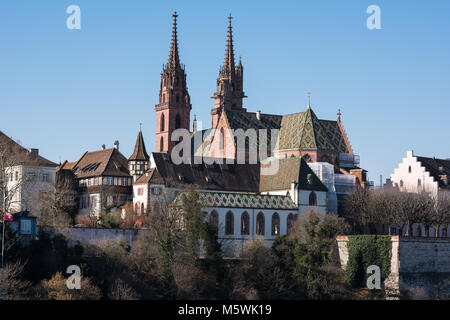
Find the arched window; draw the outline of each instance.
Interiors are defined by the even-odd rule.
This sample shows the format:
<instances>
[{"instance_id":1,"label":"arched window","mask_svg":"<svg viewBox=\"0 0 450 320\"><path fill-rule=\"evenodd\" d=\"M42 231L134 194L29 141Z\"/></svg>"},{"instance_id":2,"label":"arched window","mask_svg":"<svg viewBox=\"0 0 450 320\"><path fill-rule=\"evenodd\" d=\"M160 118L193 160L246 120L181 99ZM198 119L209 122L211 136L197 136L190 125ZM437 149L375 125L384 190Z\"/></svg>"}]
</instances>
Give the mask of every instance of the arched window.
<instances>
[{"instance_id":1,"label":"arched window","mask_svg":"<svg viewBox=\"0 0 450 320\"><path fill-rule=\"evenodd\" d=\"M232 212L230 210L228 213L227 211L225 222L225 233L229 235L234 234L234 216Z\"/></svg>"},{"instance_id":2,"label":"arched window","mask_svg":"<svg viewBox=\"0 0 450 320\"><path fill-rule=\"evenodd\" d=\"M163 132L165 129L165 117L164 113L162 113L160 119L160 132Z\"/></svg>"},{"instance_id":3,"label":"arched window","mask_svg":"<svg viewBox=\"0 0 450 320\"><path fill-rule=\"evenodd\" d=\"M418 188L420 188L422 184L421 181L421 179L418 179L417 184Z\"/></svg>"},{"instance_id":4,"label":"arched window","mask_svg":"<svg viewBox=\"0 0 450 320\"><path fill-rule=\"evenodd\" d=\"M400 187L403 187L404 183L403 184L403 180L400 180Z\"/></svg>"},{"instance_id":5,"label":"arched window","mask_svg":"<svg viewBox=\"0 0 450 320\"><path fill-rule=\"evenodd\" d=\"M181 124L181 119L179 114L177 114L175 120L175 129L176 129L180 128Z\"/></svg>"},{"instance_id":6,"label":"arched window","mask_svg":"<svg viewBox=\"0 0 450 320\"><path fill-rule=\"evenodd\" d=\"M264 214L261 212L259 212L257 216L256 227L256 234L259 235L265 235L265 221Z\"/></svg>"},{"instance_id":7,"label":"arched window","mask_svg":"<svg viewBox=\"0 0 450 320\"><path fill-rule=\"evenodd\" d=\"M141 212L139 213L144 214L145 210L145 208L144 203L141 203Z\"/></svg>"},{"instance_id":8,"label":"arched window","mask_svg":"<svg viewBox=\"0 0 450 320\"><path fill-rule=\"evenodd\" d=\"M223 128L221 128L220 131L219 146L220 150L224 150L225 148L225 133Z\"/></svg>"},{"instance_id":9,"label":"arched window","mask_svg":"<svg viewBox=\"0 0 450 320\"><path fill-rule=\"evenodd\" d=\"M313 191L312 191L309 196L309 206L317 206L317 197L315 192Z\"/></svg>"},{"instance_id":10,"label":"arched window","mask_svg":"<svg viewBox=\"0 0 450 320\"><path fill-rule=\"evenodd\" d=\"M179 102L179 95L177 93L176 98L176 102Z\"/></svg>"},{"instance_id":11,"label":"arched window","mask_svg":"<svg viewBox=\"0 0 450 320\"><path fill-rule=\"evenodd\" d=\"M418 237L422 237L422 229L420 225L417 227L417 235Z\"/></svg>"},{"instance_id":12,"label":"arched window","mask_svg":"<svg viewBox=\"0 0 450 320\"><path fill-rule=\"evenodd\" d=\"M287 218L287 234L288 234L292 231L292 227L295 220L295 216L291 213L290 213Z\"/></svg>"},{"instance_id":13,"label":"arched window","mask_svg":"<svg viewBox=\"0 0 450 320\"><path fill-rule=\"evenodd\" d=\"M165 138L161 137L160 142L160 152L163 152L164 148L164 139Z\"/></svg>"},{"instance_id":14,"label":"arched window","mask_svg":"<svg viewBox=\"0 0 450 320\"><path fill-rule=\"evenodd\" d=\"M408 168L408 173L411 173L412 171L412 169L410 165Z\"/></svg>"},{"instance_id":15,"label":"arched window","mask_svg":"<svg viewBox=\"0 0 450 320\"><path fill-rule=\"evenodd\" d=\"M280 233L280 218L278 213L274 213L272 216L272 235L279 235Z\"/></svg>"},{"instance_id":16,"label":"arched window","mask_svg":"<svg viewBox=\"0 0 450 320\"><path fill-rule=\"evenodd\" d=\"M311 158L307 153L306 155L302 157L306 162L311 162Z\"/></svg>"},{"instance_id":17,"label":"arched window","mask_svg":"<svg viewBox=\"0 0 450 320\"><path fill-rule=\"evenodd\" d=\"M241 234L244 235L249 235L249 230L250 222L249 215L247 212L243 212L241 216Z\"/></svg>"},{"instance_id":18,"label":"arched window","mask_svg":"<svg viewBox=\"0 0 450 320\"><path fill-rule=\"evenodd\" d=\"M218 213L216 211L212 211L209 218L209 223L218 230Z\"/></svg>"}]
</instances>

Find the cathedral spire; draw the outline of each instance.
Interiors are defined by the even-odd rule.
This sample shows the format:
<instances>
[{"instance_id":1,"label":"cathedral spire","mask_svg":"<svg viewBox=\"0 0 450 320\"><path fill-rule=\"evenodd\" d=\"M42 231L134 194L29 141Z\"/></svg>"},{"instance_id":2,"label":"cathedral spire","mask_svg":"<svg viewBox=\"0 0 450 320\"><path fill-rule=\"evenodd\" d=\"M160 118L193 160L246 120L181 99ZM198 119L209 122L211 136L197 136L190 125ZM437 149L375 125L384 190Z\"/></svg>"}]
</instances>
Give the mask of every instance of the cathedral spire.
<instances>
[{"instance_id":1,"label":"cathedral spire","mask_svg":"<svg viewBox=\"0 0 450 320\"><path fill-rule=\"evenodd\" d=\"M235 69L234 51L233 46L232 31L232 27L231 23L232 19L231 13L228 18L229 20L227 39L226 49L225 56L224 65L223 69L225 74L230 75L228 76L234 75Z\"/></svg>"},{"instance_id":2,"label":"cathedral spire","mask_svg":"<svg viewBox=\"0 0 450 320\"><path fill-rule=\"evenodd\" d=\"M170 139L174 130L179 129L185 129L189 130L190 122L190 116L191 104L186 82L186 76L184 68L180 62L178 50L177 27L177 19L178 15L175 11L172 16L173 18L173 23L171 45L169 59L166 65L163 65L163 69L161 75L161 80L159 96L159 101L155 108L157 115L156 138L156 148L157 152L168 152L173 148L176 143Z\"/></svg>"},{"instance_id":3,"label":"cathedral spire","mask_svg":"<svg viewBox=\"0 0 450 320\"><path fill-rule=\"evenodd\" d=\"M173 20L172 37L170 52L169 56L168 65L171 68L175 68L180 66L179 56L178 52L177 33L177 19L178 15L176 11L175 11L172 16L173 16Z\"/></svg>"},{"instance_id":4,"label":"cathedral spire","mask_svg":"<svg viewBox=\"0 0 450 320\"><path fill-rule=\"evenodd\" d=\"M244 69L240 58L237 67L235 64L231 22L232 18L231 13L228 18L228 29L224 63L219 70L219 75L217 79L217 89L212 98L215 99L214 108L210 111L213 116L212 121L212 127L215 128L222 109L229 110L239 110L246 111L243 107L243 100L246 96L243 90L243 71Z\"/></svg>"}]
</instances>

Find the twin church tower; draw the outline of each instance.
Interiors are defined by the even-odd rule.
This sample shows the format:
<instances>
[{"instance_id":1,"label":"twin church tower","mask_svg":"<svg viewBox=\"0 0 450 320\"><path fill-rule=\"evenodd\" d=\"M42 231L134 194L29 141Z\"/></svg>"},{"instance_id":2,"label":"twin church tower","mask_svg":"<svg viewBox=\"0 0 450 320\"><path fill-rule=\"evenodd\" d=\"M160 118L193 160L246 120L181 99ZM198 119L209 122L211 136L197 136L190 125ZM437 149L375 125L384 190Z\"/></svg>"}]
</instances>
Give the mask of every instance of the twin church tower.
<instances>
[{"instance_id":1,"label":"twin church tower","mask_svg":"<svg viewBox=\"0 0 450 320\"><path fill-rule=\"evenodd\" d=\"M159 103L154 107L157 114L156 139L156 152L169 152L175 146L176 142L171 142L171 135L174 130L181 128L189 130L190 122L190 112L192 108L186 82L186 75L184 66L180 62L178 50L177 29L177 19L178 15L174 11L173 18L173 24L171 45L168 62L163 67L161 75L161 80L159 96ZM211 111L212 117L212 128L216 127L220 114L222 108L236 110L243 110L243 98L246 97L243 91L243 68L240 58L237 67L235 63L233 45L231 19L231 14L229 17L228 31L224 64L220 69L217 81L217 90L212 97L215 101L214 107Z\"/></svg>"}]
</instances>

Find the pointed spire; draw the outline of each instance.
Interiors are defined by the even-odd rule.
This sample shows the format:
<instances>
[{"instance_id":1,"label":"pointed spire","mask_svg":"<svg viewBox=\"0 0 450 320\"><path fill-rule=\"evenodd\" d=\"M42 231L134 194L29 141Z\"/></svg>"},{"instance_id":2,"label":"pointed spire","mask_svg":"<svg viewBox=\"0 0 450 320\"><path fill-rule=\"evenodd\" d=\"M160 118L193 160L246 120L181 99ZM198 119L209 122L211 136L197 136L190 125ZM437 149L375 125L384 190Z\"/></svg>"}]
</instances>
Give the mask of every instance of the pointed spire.
<instances>
[{"instance_id":1,"label":"pointed spire","mask_svg":"<svg viewBox=\"0 0 450 320\"><path fill-rule=\"evenodd\" d=\"M146 150L142 133L141 128L140 130L137 137L137 138L133 154L132 154L128 160L131 161L148 161L149 157L146 151Z\"/></svg>"},{"instance_id":2,"label":"pointed spire","mask_svg":"<svg viewBox=\"0 0 450 320\"><path fill-rule=\"evenodd\" d=\"M193 127L193 131L194 133L197 132L197 123L196 114L194 114Z\"/></svg>"},{"instance_id":3,"label":"pointed spire","mask_svg":"<svg viewBox=\"0 0 450 320\"><path fill-rule=\"evenodd\" d=\"M175 11L172 16L173 16L173 23L172 38L170 52L169 56L168 65L171 68L175 68L180 66L179 56L178 52L177 33L177 19L178 15L176 11Z\"/></svg>"},{"instance_id":4,"label":"pointed spire","mask_svg":"<svg viewBox=\"0 0 450 320\"><path fill-rule=\"evenodd\" d=\"M309 89L307 93L308 99L308 103L307 107L310 108L311 108L310 99L311 93Z\"/></svg>"},{"instance_id":5,"label":"pointed spire","mask_svg":"<svg viewBox=\"0 0 450 320\"><path fill-rule=\"evenodd\" d=\"M229 20L228 31L226 49L225 56L224 65L223 69L226 74L230 75L234 75L235 68L234 51L233 47L232 30L231 22L232 18L231 13L228 18Z\"/></svg>"}]
</instances>

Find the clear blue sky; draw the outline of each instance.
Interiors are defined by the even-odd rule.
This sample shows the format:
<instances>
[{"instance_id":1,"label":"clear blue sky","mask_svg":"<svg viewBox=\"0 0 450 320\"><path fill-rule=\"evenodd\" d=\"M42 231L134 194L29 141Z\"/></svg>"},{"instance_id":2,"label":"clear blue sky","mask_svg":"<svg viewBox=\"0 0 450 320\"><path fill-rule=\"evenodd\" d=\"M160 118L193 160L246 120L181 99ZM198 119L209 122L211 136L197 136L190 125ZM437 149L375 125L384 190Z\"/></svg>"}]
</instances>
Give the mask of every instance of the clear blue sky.
<instances>
[{"instance_id":1,"label":"clear blue sky","mask_svg":"<svg viewBox=\"0 0 450 320\"><path fill-rule=\"evenodd\" d=\"M179 44L181 61L186 65L188 86L194 113L209 127L212 99L219 67L223 63L228 13L233 13L235 57L243 56L245 105L249 111L284 114L305 111L307 89L312 91L312 108L320 119L335 119L338 107L342 108L342 119L355 152L361 156L361 165L369 171L369 177L378 184L380 173L386 178L410 148L418 154L439 157L450 157L450 77L450 1L257 1L112 1L62 0L46 1L1 0L0 7L0 129L27 147L39 148L42 155L56 162L67 159L74 162L85 150L97 150L104 143L110 148L116 139L120 141L121 150L127 158L133 149L140 121L148 151L154 150L155 115L154 108L158 95L161 67L168 57L171 33L172 13L176 9L179 14ZM366 26L366 8L372 4L380 5L382 30L368 30ZM66 9L71 3L81 7L81 30L67 30L66 25Z\"/></svg>"}]
</instances>

